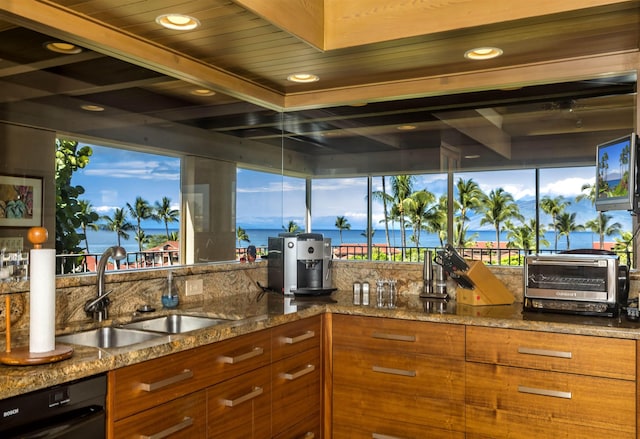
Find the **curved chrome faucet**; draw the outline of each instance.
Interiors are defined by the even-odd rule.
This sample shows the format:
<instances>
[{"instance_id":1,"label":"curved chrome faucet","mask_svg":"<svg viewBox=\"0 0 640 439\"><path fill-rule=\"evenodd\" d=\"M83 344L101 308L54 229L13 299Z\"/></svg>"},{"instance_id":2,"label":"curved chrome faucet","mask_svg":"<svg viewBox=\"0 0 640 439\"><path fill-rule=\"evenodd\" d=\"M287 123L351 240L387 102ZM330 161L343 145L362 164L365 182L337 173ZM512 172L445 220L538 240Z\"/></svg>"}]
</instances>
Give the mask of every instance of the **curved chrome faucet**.
<instances>
[{"instance_id":1,"label":"curved chrome faucet","mask_svg":"<svg viewBox=\"0 0 640 439\"><path fill-rule=\"evenodd\" d=\"M105 271L108 260L111 256L116 261L123 260L126 256L126 250L119 246L113 246L106 249L100 257L97 269L97 297L86 302L84 308L85 312L95 320L100 321L106 320L108 317L108 307L110 303L108 296L112 291L105 292Z\"/></svg>"}]
</instances>

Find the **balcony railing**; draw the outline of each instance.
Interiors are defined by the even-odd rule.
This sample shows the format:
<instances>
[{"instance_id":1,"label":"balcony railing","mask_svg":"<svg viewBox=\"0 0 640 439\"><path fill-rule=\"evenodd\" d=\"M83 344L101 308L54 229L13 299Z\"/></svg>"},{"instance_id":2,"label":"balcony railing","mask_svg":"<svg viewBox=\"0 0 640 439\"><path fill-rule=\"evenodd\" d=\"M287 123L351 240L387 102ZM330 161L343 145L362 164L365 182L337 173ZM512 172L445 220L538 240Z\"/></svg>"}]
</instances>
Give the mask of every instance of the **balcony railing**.
<instances>
[{"instance_id":1,"label":"balcony railing","mask_svg":"<svg viewBox=\"0 0 640 439\"><path fill-rule=\"evenodd\" d=\"M180 259L178 250L158 250L156 251L128 252L125 259L116 263L110 261L107 266L107 270L122 270L144 268L157 268L177 265ZM524 265L524 257L532 252L520 249L464 248L455 249L466 259L480 260L489 265L520 266ZM372 261L423 262L427 251L431 251L434 256L441 247L406 247L394 246L390 247L374 245L372 249ZM67 274L95 272L101 254L93 253L86 254L64 254L56 256L57 274ZM367 260L368 256L367 246L342 244L332 247L333 258L343 260ZM632 258L632 253L623 252L617 252L622 264L628 265L628 258ZM236 248L236 260L244 261L246 249L242 248ZM267 247L257 247L257 257L265 257L268 253ZM554 253L554 250L543 250L539 253Z\"/></svg>"}]
</instances>

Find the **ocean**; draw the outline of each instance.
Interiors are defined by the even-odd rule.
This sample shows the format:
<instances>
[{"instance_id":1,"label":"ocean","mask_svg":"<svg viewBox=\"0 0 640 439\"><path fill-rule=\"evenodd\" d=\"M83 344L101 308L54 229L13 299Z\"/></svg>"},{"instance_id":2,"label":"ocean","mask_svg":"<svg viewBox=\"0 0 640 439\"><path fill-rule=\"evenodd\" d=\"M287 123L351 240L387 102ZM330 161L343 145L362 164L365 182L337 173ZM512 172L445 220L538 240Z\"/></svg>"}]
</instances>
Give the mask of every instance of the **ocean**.
<instances>
[{"instance_id":1,"label":"ocean","mask_svg":"<svg viewBox=\"0 0 640 439\"><path fill-rule=\"evenodd\" d=\"M91 253L101 253L107 248L117 244L115 232L90 230L87 234ZM254 245L258 247L267 247L269 237L277 236L283 230L271 229L245 229L251 242L242 241L241 246ZM587 248L592 248L592 243L599 240L598 235L592 232L575 232L570 234L570 249ZM367 239L363 236L364 230L343 230L342 235L342 244L365 244ZM468 237L478 234L474 241L486 242L495 240L495 232L490 230L468 231ZM440 243L436 235L422 232L420 238L420 247L439 247ZM325 237L330 238L332 245L336 246L341 243L339 230L335 229L327 229L325 230L314 230L313 233L322 233ZM138 245L134 237L134 233L130 233L130 239L121 241L122 246L129 252L138 251ZM384 229L376 230L373 237L373 244L386 244ZM391 232L390 241L391 246L401 246L400 231ZM144 228L146 235L165 234L165 228ZM542 249L553 249L554 243L554 233L548 231L544 236L550 245ZM558 250L567 250L566 237L562 236L558 238ZM411 232L407 231L407 243L409 247L415 245L410 240ZM608 242L614 242L617 235L604 238ZM507 242L506 233L502 233L500 242ZM170 233L178 230L176 229L169 229Z\"/></svg>"}]
</instances>

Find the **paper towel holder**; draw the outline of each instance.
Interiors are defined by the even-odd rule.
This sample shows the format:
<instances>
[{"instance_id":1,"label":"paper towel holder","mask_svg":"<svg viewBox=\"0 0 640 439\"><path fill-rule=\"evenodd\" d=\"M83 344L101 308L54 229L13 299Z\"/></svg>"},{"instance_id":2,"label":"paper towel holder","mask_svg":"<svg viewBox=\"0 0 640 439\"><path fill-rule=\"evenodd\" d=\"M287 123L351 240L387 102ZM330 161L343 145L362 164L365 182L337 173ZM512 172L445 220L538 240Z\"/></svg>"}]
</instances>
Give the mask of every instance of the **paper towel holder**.
<instances>
[{"instance_id":1,"label":"paper towel holder","mask_svg":"<svg viewBox=\"0 0 640 439\"><path fill-rule=\"evenodd\" d=\"M5 294L6 343L5 352L0 353L0 363L7 365L20 366L26 366L51 363L60 361L71 357L73 353L72 346L56 344L53 350L45 352L34 353L30 351L28 346L19 348L12 350L11 345L11 316L10 312L11 306L11 294ZM28 232L28 239L33 245L33 249L40 249L48 238L48 231L42 227L31 227Z\"/></svg>"}]
</instances>

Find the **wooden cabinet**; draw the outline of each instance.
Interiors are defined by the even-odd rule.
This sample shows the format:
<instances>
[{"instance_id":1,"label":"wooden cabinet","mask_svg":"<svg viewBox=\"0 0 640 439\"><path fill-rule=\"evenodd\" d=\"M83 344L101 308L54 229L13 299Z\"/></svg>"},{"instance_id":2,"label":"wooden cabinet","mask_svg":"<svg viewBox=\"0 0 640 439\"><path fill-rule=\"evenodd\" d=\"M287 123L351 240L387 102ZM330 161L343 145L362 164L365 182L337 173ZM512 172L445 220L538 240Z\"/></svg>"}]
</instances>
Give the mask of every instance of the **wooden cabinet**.
<instances>
[{"instance_id":1,"label":"wooden cabinet","mask_svg":"<svg viewBox=\"0 0 640 439\"><path fill-rule=\"evenodd\" d=\"M220 437L257 439L282 438L321 438L321 386L322 369L321 356L321 315L249 334L112 371L109 375L108 437L113 439L132 438L215 438Z\"/></svg>"},{"instance_id":2,"label":"wooden cabinet","mask_svg":"<svg viewBox=\"0 0 640 439\"><path fill-rule=\"evenodd\" d=\"M272 427L274 436L285 438L320 438L321 412L321 377L322 373L321 352L321 341L322 329L320 315L274 328L272 335L272 351L274 361L272 365L273 402L272 407Z\"/></svg>"},{"instance_id":3,"label":"wooden cabinet","mask_svg":"<svg viewBox=\"0 0 640 439\"><path fill-rule=\"evenodd\" d=\"M269 366L271 359L271 337L268 329L217 343L178 353L112 371L109 375L108 437L118 439L125 436L120 436L121 432L131 432L134 424L149 422L156 416L164 417L156 423L157 427L168 423L169 416L163 416L164 410L171 411L168 407L184 409L190 407L194 397L198 402L198 417L186 415L179 417L175 423L172 418L171 428L185 427L185 436L180 436L182 430L176 430L174 437L205 438L207 433L206 424L207 415L206 410L207 400L211 400L205 389L216 384L264 367L269 384ZM270 413L270 395L264 399L267 412ZM141 434L135 437L166 437ZM186 426L192 419L197 428ZM158 428L160 432L167 428ZM266 426L270 426L269 418Z\"/></svg>"},{"instance_id":4,"label":"wooden cabinet","mask_svg":"<svg viewBox=\"0 0 640 439\"><path fill-rule=\"evenodd\" d=\"M467 438L556 438L560 437L593 439L602 438L636 438L636 341L585 336L469 326L467 330L466 409Z\"/></svg>"},{"instance_id":5,"label":"wooden cabinet","mask_svg":"<svg viewBox=\"0 0 640 439\"><path fill-rule=\"evenodd\" d=\"M333 315L333 398L332 413L334 438L464 438L464 376L465 372L464 349L464 326L390 319Z\"/></svg>"}]
</instances>

